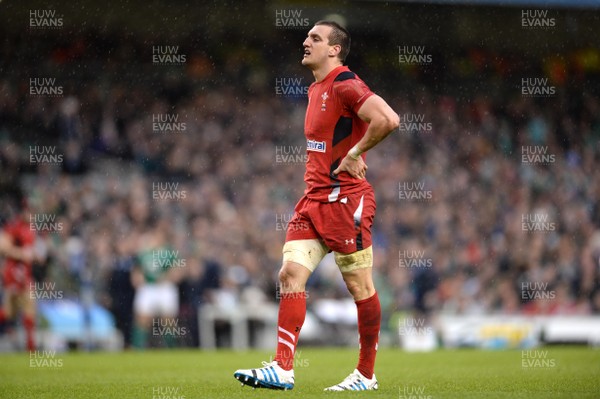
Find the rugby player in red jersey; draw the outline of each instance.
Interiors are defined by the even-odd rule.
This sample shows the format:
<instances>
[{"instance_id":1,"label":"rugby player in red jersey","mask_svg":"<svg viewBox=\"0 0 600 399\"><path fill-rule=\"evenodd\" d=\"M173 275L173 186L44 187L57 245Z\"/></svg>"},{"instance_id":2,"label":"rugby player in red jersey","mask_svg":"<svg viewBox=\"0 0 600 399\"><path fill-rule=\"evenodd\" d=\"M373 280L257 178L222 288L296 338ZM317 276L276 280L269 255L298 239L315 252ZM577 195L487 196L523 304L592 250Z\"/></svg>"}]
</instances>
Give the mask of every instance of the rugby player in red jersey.
<instances>
[{"instance_id":1,"label":"rugby player in red jersey","mask_svg":"<svg viewBox=\"0 0 600 399\"><path fill-rule=\"evenodd\" d=\"M29 351L35 351L35 317L36 313L35 300L30 293L33 285L32 268L32 263L35 259L34 245L36 237L35 233L30 227L26 210L26 206L23 201L20 205L22 208L20 212L0 230L0 255L5 258L2 270L3 299L0 311L0 323L13 318L17 315L17 309L22 311L22 320L26 335L26 346Z\"/></svg>"},{"instance_id":2,"label":"rugby player in red jersey","mask_svg":"<svg viewBox=\"0 0 600 399\"><path fill-rule=\"evenodd\" d=\"M399 126L399 117L382 98L374 94L359 77L343 64L350 47L350 34L336 22L319 20L309 32L303 44L304 52L302 64L312 70L315 80L308 90L308 105L305 120L305 131L308 157L305 176L306 190L296 206L294 215L288 226L285 244L283 248L283 264L279 273L281 293L278 321L278 341L275 359L272 363L263 362L263 368L236 370L234 377L248 386L276 389L292 389L294 385L293 358L299 335L306 313L305 285L309 277L326 254L332 250L347 287L357 305L359 341L359 358L357 368L340 383L327 388L331 391L354 390L373 390L379 388L374 371L381 316L380 303L372 279L372 262L371 229L376 207L373 189L366 179L365 153L376 145Z\"/></svg>"}]
</instances>

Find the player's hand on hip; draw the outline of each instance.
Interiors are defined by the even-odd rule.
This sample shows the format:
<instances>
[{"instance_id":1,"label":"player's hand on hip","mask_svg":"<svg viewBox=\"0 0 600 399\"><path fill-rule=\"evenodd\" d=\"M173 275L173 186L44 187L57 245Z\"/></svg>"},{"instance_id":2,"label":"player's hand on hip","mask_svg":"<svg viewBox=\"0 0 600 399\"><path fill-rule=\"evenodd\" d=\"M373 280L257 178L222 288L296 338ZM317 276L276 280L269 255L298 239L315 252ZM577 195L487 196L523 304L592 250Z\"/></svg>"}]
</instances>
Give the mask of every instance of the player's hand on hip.
<instances>
[{"instance_id":1,"label":"player's hand on hip","mask_svg":"<svg viewBox=\"0 0 600 399\"><path fill-rule=\"evenodd\" d=\"M340 164L337 169L333 171L333 175L337 176L340 172L346 172L355 178L362 179L366 178L366 172L368 167L363 160L362 157L358 157L358 159L354 159L347 154L342 160Z\"/></svg>"}]
</instances>

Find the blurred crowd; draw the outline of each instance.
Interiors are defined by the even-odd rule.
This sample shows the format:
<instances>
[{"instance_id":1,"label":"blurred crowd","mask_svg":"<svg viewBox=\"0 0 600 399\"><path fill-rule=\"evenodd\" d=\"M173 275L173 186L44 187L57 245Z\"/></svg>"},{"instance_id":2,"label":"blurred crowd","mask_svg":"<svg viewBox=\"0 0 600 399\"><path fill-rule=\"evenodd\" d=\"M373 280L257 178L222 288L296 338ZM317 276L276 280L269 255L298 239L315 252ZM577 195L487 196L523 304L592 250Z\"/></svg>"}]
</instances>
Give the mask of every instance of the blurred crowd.
<instances>
[{"instance_id":1,"label":"blurred crowd","mask_svg":"<svg viewBox=\"0 0 600 399\"><path fill-rule=\"evenodd\" d=\"M17 186L26 193L31 212L55 216L61 228L38 232L47 261L34 265L37 280L56 282L67 297L80 298L82 286L92 287L94 300L112 312L129 345L132 336L134 285L131 274L145 251L170 247L182 266L171 276L179 291L179 316L196 332L196 308L205 303L217 303L224 308L235 307L251 294L255 301L275 301L285 225L304 189L302 161L278 156L305 148L303 133L305 98L277 95L276 78L302 76L305 86L313 79L307 72L288 65L296 59L275 57L273 66L233 51L216 63L204 54L188 54L186 65L153 65L150 56L142 63L140 53L152 51L132 38L124 38L105 64L93 73L79 65L103 64L96 53L111 47L110 36L102 44L82 37L47 51L35 74L32 59L23 59L23 73L0 78L0 193L6 205ZM375 189L378 203L374 229L375 276L386 324L396 311L459 314L600 314L600 97L590 89L571 93L558 87L555 95L544 98L525 97L518 88L507 88L498 96L481 92L469 97L456 92L439 93L409 74L394 82L369 81L365 62L355 71L408 122L421 118L421 124L403 126L367 155L368 179ZM348 298L345 287L330 258L325 260L309 282L309 306L322 298ZM54 77L65 90L59 97L30 95L29 75ZM33 146L62 154L60 162L31 160ZM3 221L10 217L7 206L2 205ZM191 344L197 345L197 334L190 334Z\"/></svg>"}]
</instances>

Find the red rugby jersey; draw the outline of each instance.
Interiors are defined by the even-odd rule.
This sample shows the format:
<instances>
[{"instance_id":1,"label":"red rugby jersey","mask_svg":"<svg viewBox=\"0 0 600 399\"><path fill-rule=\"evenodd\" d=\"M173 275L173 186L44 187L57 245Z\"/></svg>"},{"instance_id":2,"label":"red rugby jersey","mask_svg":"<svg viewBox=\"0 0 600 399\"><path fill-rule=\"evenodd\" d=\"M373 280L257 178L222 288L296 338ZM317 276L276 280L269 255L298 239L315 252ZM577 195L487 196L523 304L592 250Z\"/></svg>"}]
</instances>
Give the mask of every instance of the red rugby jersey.
<instances>
[{"instance_id":1,"label":"red rugby jersey","mask_svg":"<svg viewBox=\"0 0 600 399\"><path fill-rule=\"evenodd\" d=\"M29 223L21 219L17 219L7 224L4 228L5 232L11 237L13 244L19 247L31 247L35 241L35 234L30 227ZM23 267L28 274L30 275L31 263L19 261L13 258L7 257L5 263L5 268L7 269Z\"/></svg>"},{"instance_id":2,"label":"red rugby jersey","mask_svg":"<svg viewBox=\"0 0 600 399\"><path fill-rule=\"evenodd\" d=\"M334 177L332 173L349 151L365 134L368 124L360 119L357 113L362 105L373 93L363 81L346 66L339 66L333 70L320 82L314 82L308 89L308 104L305 119L305 134L307 141L307 153L308 157L304 179L306 184L305 195L311 199L323 202L333 202L345 196L365 189L370 186L366 180L353 178L345 171ZM361 155L365 160L365 152Z\"/></svg>"}]
</instances>

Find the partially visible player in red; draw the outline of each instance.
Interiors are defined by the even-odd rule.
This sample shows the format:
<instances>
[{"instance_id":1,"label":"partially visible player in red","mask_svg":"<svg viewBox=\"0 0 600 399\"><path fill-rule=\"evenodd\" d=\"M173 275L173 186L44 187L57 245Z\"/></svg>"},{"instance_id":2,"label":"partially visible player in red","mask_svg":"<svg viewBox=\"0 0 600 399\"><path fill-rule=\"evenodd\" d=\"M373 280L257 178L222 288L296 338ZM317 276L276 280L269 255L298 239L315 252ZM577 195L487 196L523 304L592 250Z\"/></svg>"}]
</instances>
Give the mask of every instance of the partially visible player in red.
<instances>
[{"instance_id":1,"label":"partially visible player in red","mask_svg":"<svg viewBox=\"0 0 600 399\"><path fill-rule=\"evenodd\" d=\"M294 385L293 363L295 350L306 312L305 286L309 277L326 254L332 250L347 287L357 305L359 341L359 360L356 368L344 381L325 389L332 391L352 390L357 391L378 389L374 371L381 316L380 303L372 280L372 263L371 229L376 207L373 189L366 179L365 153L376 145L399 126L399 117L382 98L373 93L358 76L343 64L350 48L349 32L335 22L319 20L309 32L303 44L304 54L302 64L312 70L315 80L308 90L308 105L305 120L308 159L304 178L306 185L305 193L296 206L294 215L289 224L283 251L283 264L279 274L281 293L278 323L278 342L275 360L258 369L237 370L233 376L249 386L276 389L292 389Z\"/></svg>"},{"instance_id":2,"label":"partially visible player in red","mask_svg":"<svg viewBox=\"0 0 600 399\"><path fill-rule=\"evenodd\" d=\"M0 324L16 317L19 309L22 313L22 321L26 334L26 346L29 351L35 351L35 321L36 313L35 300L30 294L34 281L32 275L32 263L35 259L34 250L34 245L36 237L34 230L30 228L29 218L25 201L19 201L20 210L0 231L0 256L4 257L4 263L2 269L3 302L0 311Z\"/></svg>"}]
</instances>

